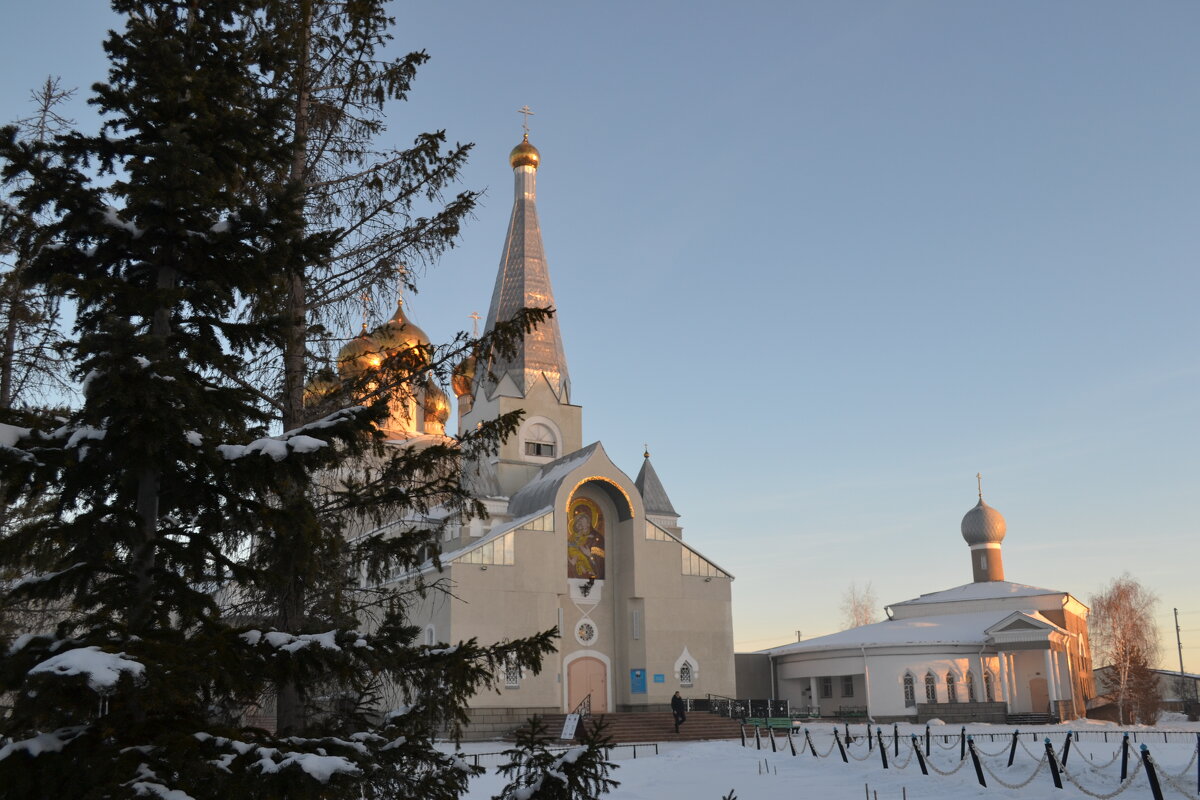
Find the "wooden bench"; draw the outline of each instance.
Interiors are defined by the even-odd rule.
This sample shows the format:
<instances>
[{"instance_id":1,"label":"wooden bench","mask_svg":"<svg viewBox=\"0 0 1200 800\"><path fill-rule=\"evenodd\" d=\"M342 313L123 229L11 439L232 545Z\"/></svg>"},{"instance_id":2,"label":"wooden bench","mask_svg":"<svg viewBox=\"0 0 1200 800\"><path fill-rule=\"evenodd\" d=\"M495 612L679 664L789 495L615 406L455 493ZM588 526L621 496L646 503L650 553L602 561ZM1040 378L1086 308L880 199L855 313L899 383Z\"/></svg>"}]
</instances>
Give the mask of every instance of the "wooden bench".
<instances>
[{"instance_id":1,"label":"wooden bench","mask_svg":"<svg viewBox=\"0 0 1200 800\"><path fill-rule=\"evenodd\" d=\"M746 718L745 724L752 727L786 730L793 728L793 722L791 718L781 717L772 717L770 718Z\"/></svg>"}]
</instances>

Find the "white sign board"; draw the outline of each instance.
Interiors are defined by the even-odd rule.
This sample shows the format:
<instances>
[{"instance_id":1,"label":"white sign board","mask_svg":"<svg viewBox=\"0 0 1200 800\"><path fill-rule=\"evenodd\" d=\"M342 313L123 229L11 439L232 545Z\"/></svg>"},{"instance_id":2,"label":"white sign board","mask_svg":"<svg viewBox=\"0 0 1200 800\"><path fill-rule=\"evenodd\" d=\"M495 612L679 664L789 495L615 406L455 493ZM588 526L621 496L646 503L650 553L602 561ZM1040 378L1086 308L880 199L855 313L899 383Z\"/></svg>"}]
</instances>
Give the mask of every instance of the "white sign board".
<instances>
[{"instance_id":1,"label":"white sign board","mask_svg":"<svg viewBox=\"0 0 1200 800\"><path fill-rule=\"evenodd\" d=\"M580 716L579 714L571 713L566 716L563 726L560 739L565 740L569 740L574 739Z\"/></svg>"}]
</instances>

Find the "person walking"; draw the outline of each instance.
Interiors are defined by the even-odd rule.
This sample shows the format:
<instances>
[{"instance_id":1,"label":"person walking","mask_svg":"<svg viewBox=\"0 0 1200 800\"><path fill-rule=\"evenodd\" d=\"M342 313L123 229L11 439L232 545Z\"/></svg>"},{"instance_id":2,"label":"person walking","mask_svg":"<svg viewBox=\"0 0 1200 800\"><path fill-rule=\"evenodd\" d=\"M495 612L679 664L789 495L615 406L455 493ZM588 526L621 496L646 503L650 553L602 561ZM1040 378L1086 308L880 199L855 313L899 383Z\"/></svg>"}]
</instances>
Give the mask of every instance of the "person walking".
<instances>
[{"instance_id":1,"label":"person walking","mask_svg":"<svg viewBox=\"0 0 1200 800\"><path fill-rule=\"evenodd\" d=\"M671 708L674 716L675 732L678 734L680 730L680 725L686 721L685 702L677 690L671 699Z\"/></svg>"}]
</instances>

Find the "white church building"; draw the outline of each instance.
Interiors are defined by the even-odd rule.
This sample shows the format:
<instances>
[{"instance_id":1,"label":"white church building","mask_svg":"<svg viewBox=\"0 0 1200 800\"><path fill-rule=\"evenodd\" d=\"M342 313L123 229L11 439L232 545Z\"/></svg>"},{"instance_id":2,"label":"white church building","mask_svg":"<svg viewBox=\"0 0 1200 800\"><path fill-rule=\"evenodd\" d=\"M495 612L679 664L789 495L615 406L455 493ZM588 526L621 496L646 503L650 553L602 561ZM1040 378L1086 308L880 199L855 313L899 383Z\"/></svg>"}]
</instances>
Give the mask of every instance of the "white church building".
<instances>
[{"instance_id":1,"label":"white church building","mask_svg":"<svg viewBox=\"0 0 1200 800\"><path fill-rule=\"evenodd\" d=\"M974 581L886 606L887 620L738 657L739 669L766 666L757 671L769 684L753 688L771 697L789 700L793 709L824 717L864 716L877 721L924 721L935 717L948 722L1065 719L1085 716L1087 700L1095 695L1087 627L1088 608L1069 593L1005 581L1001 549L1007 526L1002 514L984 502L980 493L979 503L962 518L961 533L969 547Z\"/></svg>"},{"instance_id":2,"label":"white church building","mask_svg":"<svg viewBox=\"0 0 1200 800\"><path fill-rule=\"evenodd\" d=\"M566 713L585 703L592 713L667 709L672 693L732 695L734 687L731 575L685 542L679 517L645 452L635 479L616 465L599 440L585 444L582 406L574 398L557 315L525 335L512 356L481 352L460 364L453 379L460 431L516 409L525 413L519 430L490 457L478 462L464 479L489 516L448 526L442 544L442 572L423 576L446 581L452 593L433 592L413 610L412 622L423 627L426 644L452 643L476 637L483 643L514 639L557 626L559 647L536 676L511 667L502 677L500 693L483 693L472 699L469 736L492 736L512 729L533 714ZM527 136L509 155L515 178L513 207L484 332L527 307L556 307L536 211L536 178L541 156ZM408 407L396 410L385 433L396 447L420 447L432 442L449 442L444 430L451 413L448 397L433 383L417 390ZM349 342L338 359L343 373L366 369L400 348L429 345L428 337L405 315L402 303L388 323Z\"/></svg>"}]
</instances>

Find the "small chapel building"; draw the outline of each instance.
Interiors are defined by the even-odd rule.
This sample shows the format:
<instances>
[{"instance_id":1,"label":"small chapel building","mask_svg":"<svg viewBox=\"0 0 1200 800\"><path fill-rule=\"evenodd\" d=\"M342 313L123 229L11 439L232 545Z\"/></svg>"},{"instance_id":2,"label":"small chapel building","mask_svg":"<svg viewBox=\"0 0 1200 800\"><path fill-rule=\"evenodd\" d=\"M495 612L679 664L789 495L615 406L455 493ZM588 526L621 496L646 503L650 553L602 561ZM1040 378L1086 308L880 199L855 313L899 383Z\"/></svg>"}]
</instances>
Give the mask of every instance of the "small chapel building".
<instances>
[{"instance_id":1,"label":"small chapel building","mask_svg":"<svg viewBox=\"0 0 1200 800\"><path fill-rule=\"evenodd\" d=\"M514 353L481 352L459 364L453 379L460 431L514 410L525 412L518 432L489 457L475 462L463 480L487 511L487 518L448 524L442 541L441 573L427 565L424 577L447 581L452 593L432 592L412 609L411 622L423 628L425 644L452 643L477 637L482 643L517 638L555 627L559 630L558 652L548 658L540 675L525 674L514 665L504 671L499 693L484 692L472 699L467 737L489 737L513 729L534 714L568 713L584 705L593 713L667 709L672 693L732 695L734 687L731 575L684 541L680 518L645 451L635 479L615 464L599 440L585 444L582 407L574 398L557 314L523 336ZM541 155L526 137L509 155L516 182L511 217L485 326L485 334L526 307L556 307L536 210L536 178ZM450 410L447 396L434 384L415 388L409 407L394 412L385 432L393 446L413 448L444 441ZM347 344L338 360L349 370L369 368L371 355L430 344L424 333L406 317L402 302L391 320ZM414 576L396 575L398 583Z\"/></svg>"},{"instance_id":2,"label":"small chapel building","mask_svg":"<svg viewBox=\"0 0 1200 800\"><path fill-rule=\"evenodd\" d=\"M792 709L816 717L864 716L879 722L900 721L997 722L1065 720L1085 716L1087 701L1095 696L1087 623L1088 608L1069 593L1005 581L1001 549L1007 525L1001 513L984 502L980 491L979 503L964 515L960 530L970 552L973 582L886 606L887 620L738 657L739 671L763 675L759 686L738 688L790 701Z\"/></svg>"}]
</instances>

